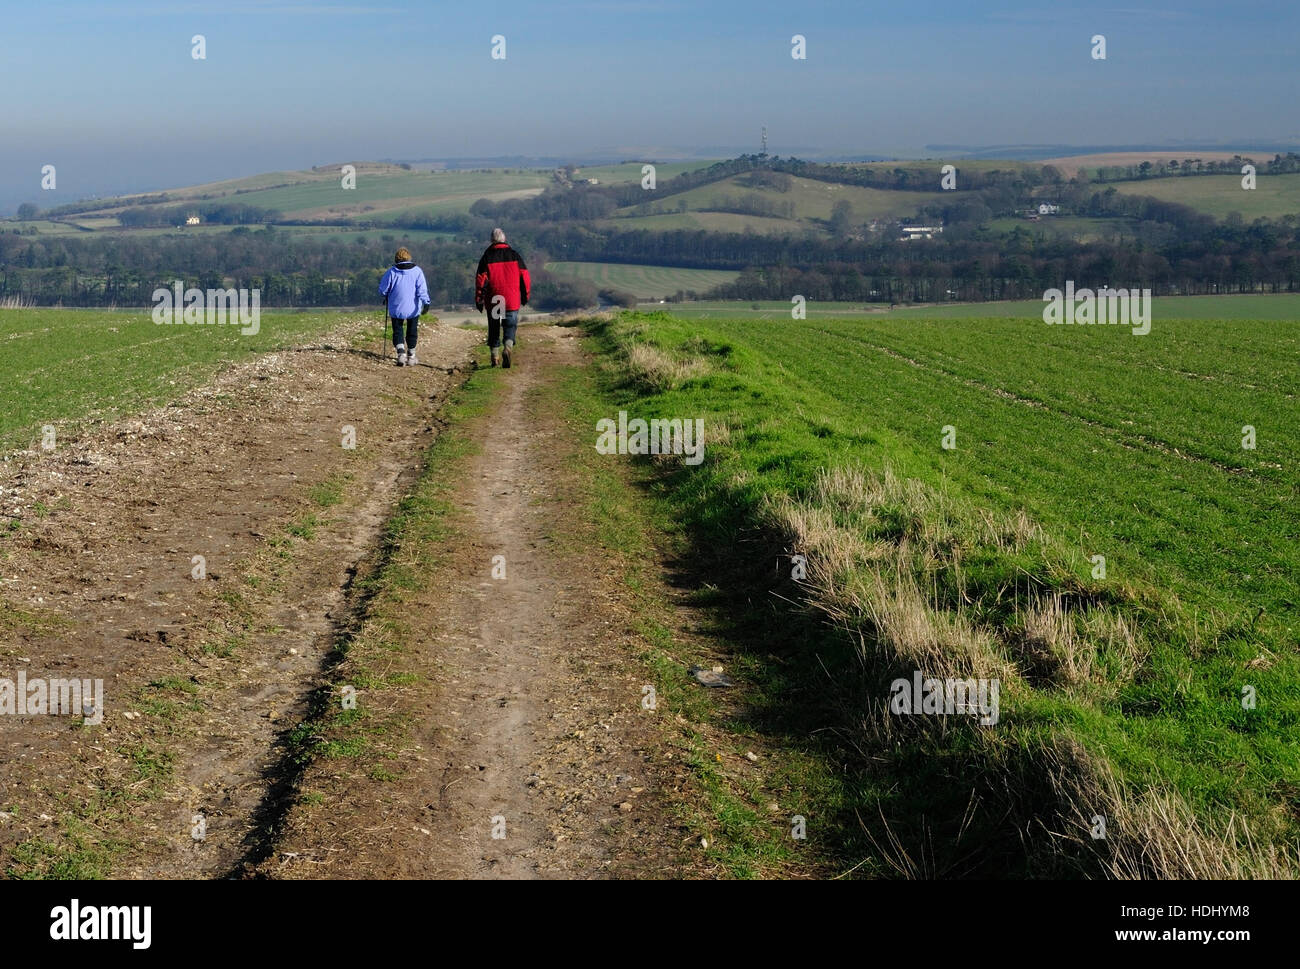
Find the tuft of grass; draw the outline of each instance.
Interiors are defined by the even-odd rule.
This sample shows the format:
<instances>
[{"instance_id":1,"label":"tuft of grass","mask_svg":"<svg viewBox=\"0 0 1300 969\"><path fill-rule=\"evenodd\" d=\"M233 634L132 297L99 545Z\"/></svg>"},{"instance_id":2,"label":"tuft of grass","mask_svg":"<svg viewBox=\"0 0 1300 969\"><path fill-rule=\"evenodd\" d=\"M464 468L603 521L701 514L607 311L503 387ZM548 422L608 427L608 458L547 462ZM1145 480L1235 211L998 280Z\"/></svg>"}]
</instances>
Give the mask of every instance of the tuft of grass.
<instances>
[{"instance_id":1,"label":"tuft of grass","mask_svg":"<svg viewBox=\"0 0 1300 969\"><path fill-rule=\"evenodd\" d=\"M21 630L40 635L51 635L67 628L72 624L70 619L52 610L18 606L4 598L0 598L0 633L14 633Z\"/></svg>"},{"instance_id":2,"label":"tuft of grass","mask_svg":"<svg viewBox=\"0 0 1300 969\"><path fill-rule=\"evenodd\" d=\"M336 473L312 488L309 492L309 499L320 508L324 509L339 504L343 499L347 484L351 479L351 475L347 473Z\"/></svg>"},{"instance_id":3,"label":"tuft of grass","mask_svg":"<svg viewBox=\"0 0 1300 969\"><path fill-rule=\"evenodd\" d=\"M315 514L307 514L285 527L285 533L289 536L306 541L312 540L316 536L316 531L320 524L320 521Z\"/></svg>"},{"instance_id":4,"label":"tuft of grass","mask_svg":"<svg viewBox=\"0 0 1300 969\"><path fill-rule=\"evenodd\" d=\"M110 842L101 841L91 828L71 816L61 818L61 837L56 840L49 840L39 837L28 839L14 846L6 876L17 880L101 880L108 877L113 853L123 846Z\"/></svg>"}]
</instances>

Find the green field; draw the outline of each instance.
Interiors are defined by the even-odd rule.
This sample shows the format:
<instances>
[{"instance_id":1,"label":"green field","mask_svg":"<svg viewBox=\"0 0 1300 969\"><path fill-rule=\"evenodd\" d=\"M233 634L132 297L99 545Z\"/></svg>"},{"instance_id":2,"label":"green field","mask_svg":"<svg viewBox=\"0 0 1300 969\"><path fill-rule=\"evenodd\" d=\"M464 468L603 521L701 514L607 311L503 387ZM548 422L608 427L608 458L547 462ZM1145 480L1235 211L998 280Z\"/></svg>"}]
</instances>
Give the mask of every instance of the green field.
<instances>
[{"instance_id":1,"label":"green field","mask_svg":"<svg viewBox=\"0 0 1300 969\"><path fill-rule=\"evenodd\" d=\"M918 318L965 319L1006 318L1041 321L1044 304L1041 300L1025 300L914 306L898 305L891 310L887 304L820 301L808 301L805 308L808 319L861 317L913 319ZM1163 320L1187 319L1208 320L1235 319L1294 321L1300 319L1300 294L1242 294L1227 296L1166 296L1153 299L1153 328ZM701 301L680 304L672 309L673 315L688 318L791 320L791 303L781 301Z\"/></svg>"},{"instance_id":2,"label":"green field","mask_svg":"<svg viewBox=\"0 0 1300 969\"><path fill-rule=\"evenodd\" d=\"M1036 236L1041 235L1047 239L1066 238L1085 243L1133 237L1137 226L1136 220L1119 218L1100 218L1063 216L1059 217L1043 217L1037 223L1021 218L1002 218L990 220L985 226L991 231L1008 233L1019 229Z\"/></svg>"},{"instance_id":3,"label":"green field","mask_svg":"<svg viewBox=\"0 0 1300 969\"><path fill-rule=\"evenodd\" d=\"M593 166L580 167L574 175L575 180L596 178L599 184L615 184L633 182L641 182L643 175L642 169L644 162L628 162L615 165ZM654 163L656 182L661 182L681 174L706 168L715 163L714 159L684 162Z\"/></svg>"},{"instance_id":4,"label":"green field","mask_svg":"<svg viewBox=\"0 0 1300 969\"><path fill-rule=\"evenodd\" d=\"M276 173L167 191L172 200L161 204L173 206L189 201L199 203L217 201L237 203L280 212L286 217L320 219L392 216L396 212L465 212L479 198L498 200L536 194L553 181L549 171L492 170L488 171L407 171L394 166L358 162L354 189L343 189L340 165L308 171ZM68 218L95 228L111 228L115 223L115 209L104 209ZM125 204L136 204L137 197L124 197Z\"/></svg>"},{"instance_id":5,"label":"green field","mask_svg":"<svg viewBox=\"0 0 1300 969\"><path fill-rule=\"evenodd\" d=\"M66 222L38 219L24 222L10 222L6 228L11 231L21 228L23 230L36 229L34 235L47 237L54 236L77 236L86 234L85 230L79 229L76 225Z\"/></svg>"},{"instance_id":6,"label":"green field","mask_svg":"<svg viewBox=\"0 0 1300 969\"><path fill-rule=\"evenodd\" d=\"M204 196L221 197L233 194L282 186L321 177L320 173L312 171L275 171L249 176L165 190L167 194L177 198L196 198Z\"/></svg>"},{"instance_id":7,"label":"green field","mask_svg":"<svg viewBox=\"0 0 1300 969\"><path fill-rule=\"evenodd\" d=\"M800 237L811 233L818 234L821 230L797 219L789 219L717 212L684 212L658 215L620 217L603 221L599 225L603 228L625 231L636 230L659 231L684 230L700 230L728 233L754 232L761 234Z\"/></svg>"},{"instance_id":8,"label":"green field","mask_svg":"<svg viewBox=\"0 0 1300 969\"><path fill-rule=\"evenodd\" d=\"M222 365L286 346L339 325L339 313L262 313L259 332L245 337L235 325L156 325L147 312L45 309L0 310L0 342L5 347L4 382L0 389L0 453L38 443L42 426L52 424L60 435L68 435L87 420L111 419L175 400L186 390L201 383Z\"/></svg>"},{"instance_id":9,"label":"green field","mask_svg":"<svg viewBox=\"0 0 1300 969\"><path fill-rule=\"evenodd\" d=\"M703 417L714 447L702 466L673 473L659 487L689 543L710 563L717 549L764 548L763 533L781 536L809 555L808 597L862 648L855 692L831 653L819 652L841 690L864 711L856 750L894 745L878 711L891 677L918 668L930 675L1001 676L1003 715L996 731L937 726L881 758L864 777L862 814L880 809L911 851L962 838L964 827L1019 860L1001 871L1203 876L1295 871L1300 795L1300 612L1295 575L1300 574L1300 478L1294 458L1300 445L1300 331L1295 298L1169 300L1145 338L1108 328L1047 327L1029 302L1022 317L953 312L772 322L743 316L624 314L597 335L628 361L629 379L613 391L615 404L644 417ZM1086 834L1093 812L1111 818L1107 843L1097 846ZM1257 448L1241 447L1246 424L1256 428ZM956 448L943 448L944 427L954 429ZM911 829L919 812L929 817L930 830ZM1105 577L1095 574L1094 554L1106 557ZM1255 707L1242 704L1246 686L1259 697Z\"/></svg>"},{"instance_id":10,"label":"green field","mask_svg":"<svg viewBox=\"0 0 1300 969\"><path fill-rule=\"evenodd\" d=\"M466 211L479 198L508 198L523 192L540 190L550 182L550 173L499 172L432 172L370 175L358 172L355 189L344 190L336 174L308 183L245 193L233 198L238 202L280 211L289 217L326 217L331 211L341 215L354 215L361 211L378 213L412 209L448 211Z\"/></svg>"},{"instance_id":11,"label":"green field","mask_svg":"<svg viewBox=\"0 0 1300 969\"><path fill-rule=\"evenodd\" d=\"M1004 172L1037 171L1041 169L1043 163L998 159L958 159L899 160L851 164L847 167L889 171L898 168L910 170L921 169L929 169L933 171L936 185L940 182L942 165L953 164L959 171L978 172L984 174L1000 171Z\"/></svg>"},{"instance_id":12,"label":"green field","mask_svg":"<svg viewBox=\"0 0 1300 969\"><path fill-rule=\"evenodd\" d=\"M685 214L698 217L715 214L706 211L726 198L735 199L756 196L779 205L793 205L793 217L734 216L759 225L765 222L794 222L806 229L815 229L831 217L833 208L838 202L847 201L852 207L853 222L885 218L911 217L922 206L948 200L941 191L927 192L894 191L846 185L795 177L788 192L767 188L756 188L746 184L745 176L736 176L649 202L616 210L614 218L649 222L653 219ZM677 213L677 207L686 205L686 213Z\"/></svg>"},{"instance_id":13,"label":"green field","mask_svg":"<svg viewBox=\"0 0 1300 969\"><path fill-rule=\"evenodd\" d=\"M1242 189L1242 175L1214 175L1175 177L1111 183L1098 187L1103 190L1112 187L1122 193L1155 197L1164 201L1182 203L1221 220L1232 212L1240 213L1247 222L1260 218L1276 219L1288 214L1300 214L1300 174L1258 175L1255 190Z\"/></svg>"},{"instance_id":14,"label":"green field","mask_svg":"<svg viewBox=\"0 0 1300 969\"><path fill-rule=\"evenodd\" d=\"M729 271L685 269L680 268L606 263L552 262L546 265L546 270L556 275L590 282L602 289L609 288L631 293L641 299L646 300L667 298L681 291L705 292L717 286L734 281L740 273Z\"/></svg>"}]
</instances>

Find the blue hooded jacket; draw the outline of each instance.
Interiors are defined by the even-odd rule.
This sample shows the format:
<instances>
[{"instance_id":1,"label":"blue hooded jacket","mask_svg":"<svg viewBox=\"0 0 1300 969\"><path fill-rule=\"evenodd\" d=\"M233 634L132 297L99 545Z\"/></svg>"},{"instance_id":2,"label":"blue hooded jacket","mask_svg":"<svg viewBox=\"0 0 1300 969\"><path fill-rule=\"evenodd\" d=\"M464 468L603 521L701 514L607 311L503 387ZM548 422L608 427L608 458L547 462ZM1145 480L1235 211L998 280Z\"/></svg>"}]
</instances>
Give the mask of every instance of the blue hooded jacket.
<instances>
[{"instance_id":1,"label":"blue hooded jacket","mask_svg":"<svg viewBox=\"0 0 1300 969\"><path fill-rule=\"evenodd\" d=\"M387 299L388 314L391 318L408 319L419 316L430 303L425 276L422 270L411 261L395 264L386 271L380 281L378 290L379 295Z\"/></svg>"}]
</instances>

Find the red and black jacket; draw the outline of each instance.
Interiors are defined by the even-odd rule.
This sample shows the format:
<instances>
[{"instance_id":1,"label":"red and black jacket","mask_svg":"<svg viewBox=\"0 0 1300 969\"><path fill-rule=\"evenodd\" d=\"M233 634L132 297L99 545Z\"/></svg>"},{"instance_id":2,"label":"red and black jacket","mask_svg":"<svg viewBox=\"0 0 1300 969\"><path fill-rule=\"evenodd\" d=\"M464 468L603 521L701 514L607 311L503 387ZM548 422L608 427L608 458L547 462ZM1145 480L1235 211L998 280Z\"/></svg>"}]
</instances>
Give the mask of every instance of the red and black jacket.
<instances>
[{"instance_id":1,"label":"red and black jacket","mask_svg":"<svg viewBox=\"0 0 1300 969\"><path fill-rule=\"evenodd\" d=\"M479 311L489 307L494 296L504 296L506 311L516 311L529 302L531 286L530 275L522 257L505 243L493 243L484 253L479 262L476 276L475 305Z\"/></svg>"}]
</instances>

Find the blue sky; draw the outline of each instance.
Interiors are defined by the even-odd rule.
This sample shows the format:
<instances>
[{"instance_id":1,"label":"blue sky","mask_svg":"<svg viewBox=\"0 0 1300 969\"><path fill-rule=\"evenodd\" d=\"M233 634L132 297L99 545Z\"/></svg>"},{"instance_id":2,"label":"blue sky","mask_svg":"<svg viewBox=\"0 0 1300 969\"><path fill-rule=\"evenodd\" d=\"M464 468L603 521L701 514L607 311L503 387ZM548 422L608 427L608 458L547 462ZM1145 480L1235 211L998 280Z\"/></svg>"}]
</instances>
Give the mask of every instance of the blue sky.
<instances>
[{"instance_id":1,"label":"blue sky","mask_svg":"<svg viewBox=\"0 0 1300 969\"><path fill-rule=\"evenodd\" d=\"M754 149L766 123L773 153L908 155L934 144L1282 144L1300 141L1297 90L1300 15L1294 3L1152 2L1139 6L1012 2L650 2L300 2L293 0L3 2L0 75L6 94L0 149L0 211L24 197L46 204L94 193L164 187L263 171L356 159L609 153L663 157L674 152ZM58 165L59 193L38 192L40 166ZM1107 61L1092 60L1089 39L1096 33L1107 35ZM807 60L790 58L790 37L807 37ZM192 60L190 40L197 33L206 37L207 59ZM506 60L490 58L492 35L506 36Z\"/></svg>"}]
</instances>

